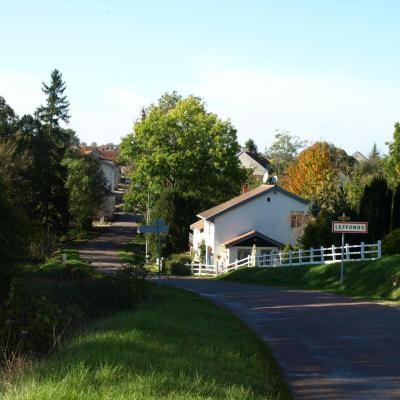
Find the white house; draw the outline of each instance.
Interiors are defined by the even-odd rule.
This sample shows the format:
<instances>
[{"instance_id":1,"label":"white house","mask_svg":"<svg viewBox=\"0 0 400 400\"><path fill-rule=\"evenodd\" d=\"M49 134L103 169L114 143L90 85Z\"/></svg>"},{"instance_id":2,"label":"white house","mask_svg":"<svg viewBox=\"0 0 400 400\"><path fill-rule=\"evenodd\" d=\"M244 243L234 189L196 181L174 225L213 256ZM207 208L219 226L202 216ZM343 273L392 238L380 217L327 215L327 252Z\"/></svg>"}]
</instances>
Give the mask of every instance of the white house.
<instances>
[{"instance_id":1,"label":"white house","mask_svg":"<svg viewBox=\"0 0 400 400\"><path fill-rule=\"evenodd\" d=\"M237 154L238 157L241 164L244 168L253 170L253 175L262 178L267 171L268 173L269 162L266 158L258 154L257 154L243 150Z\"/></svg>"},{"instance_id":2,"label":"white house","mask_svg":"<svg viewBox=\"0 0 400 400\"><path fill-rule=\"evenodd\" d=\"M253 245L256 245L257 255L273 254L278 252L281 247L288 243L294 244L301 233L305 222L305 215L309 202L277 186L264 184L252 190L198 214L199 220L192 225L191 246L198 260L201 247L205 245L207 264L224 265L244 258L251 254Z\"/></svg>"}]
</instances>

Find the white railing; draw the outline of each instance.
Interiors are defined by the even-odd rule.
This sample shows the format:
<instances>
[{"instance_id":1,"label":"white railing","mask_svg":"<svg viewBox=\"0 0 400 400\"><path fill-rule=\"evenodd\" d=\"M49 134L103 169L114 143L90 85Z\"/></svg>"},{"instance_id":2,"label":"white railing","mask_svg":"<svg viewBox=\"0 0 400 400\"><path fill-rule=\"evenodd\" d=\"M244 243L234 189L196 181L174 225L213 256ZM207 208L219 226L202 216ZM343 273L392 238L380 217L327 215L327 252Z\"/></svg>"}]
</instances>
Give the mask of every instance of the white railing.
<instances>
[{"instance_id":1,"label":"white railing","mask_svg":"<svg viewBox=\"0 0 400 400\"><path fill-rule=\"evenodd\" d=\"M325 264L342 261L342 252L344 261L355 261L374 260L382 257L382 251L381 240L375 244L366 244L363 242L359 245L351 245L347 244L343 247L333 245L327 248L322 247L315 249L290 251L286 253L278 252L257 256L255 257L250 255L240 260L236 260L230 264L224 265L215 265L196 263L187 264L191 269L192 274L197 276L208 275L218 275L230 272L243 267L285 267L306 265Z\"/></svg>"}]
</instances>

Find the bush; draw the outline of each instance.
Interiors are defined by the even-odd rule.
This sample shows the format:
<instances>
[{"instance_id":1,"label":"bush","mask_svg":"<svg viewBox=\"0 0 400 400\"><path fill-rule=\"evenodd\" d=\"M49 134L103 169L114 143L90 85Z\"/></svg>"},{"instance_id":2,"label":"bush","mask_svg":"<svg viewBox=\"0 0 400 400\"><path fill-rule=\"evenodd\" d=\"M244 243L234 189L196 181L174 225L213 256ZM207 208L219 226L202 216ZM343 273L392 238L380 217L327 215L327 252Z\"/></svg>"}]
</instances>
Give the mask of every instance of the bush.
<instances>
[{"instance_id":1,"label":"bush","mask_svg":"<svg viewBox=\"0 0 400 400\"><path fill-rule=\"evenodd\" d=\"M382 247L383 255L387 255L398 254L400 253L400 229L395 229L385 236L382 242Z\"/></svg>"},{"instance_id":2,"label":"bush","mask_svg":"<svg viewBox=\"0 0 400 400\"><path fill-rule=\"evenodd\" d=\"M170 256L170 257L166 262L166 272L172 275L185 276L191 275L191 268L185 265L191 262L191 257L187 254L183 253L185 254L174 254Z\"/></svg>"},{"instance_id":3,"label":"bush","mask_svg":"<svg viewBox=\"0 0 400 400\"><path fill-rule=\"evenodd\" d=\"M103 316L132 308L146 297L148 283L143 279L143 275L137 271L137 267L130 267L112 275L104 275L79 269L71 274L71 267L65 267L63 272L59 265L52 266L48 263L45 268L41 268L37 271L26 271L19 279L14 281L8 299L0 311L0 347L9 354L16 352L42 354L49 352L57 345L64 335L67 329L89 319Z\"/></svg>"}]
</instances>

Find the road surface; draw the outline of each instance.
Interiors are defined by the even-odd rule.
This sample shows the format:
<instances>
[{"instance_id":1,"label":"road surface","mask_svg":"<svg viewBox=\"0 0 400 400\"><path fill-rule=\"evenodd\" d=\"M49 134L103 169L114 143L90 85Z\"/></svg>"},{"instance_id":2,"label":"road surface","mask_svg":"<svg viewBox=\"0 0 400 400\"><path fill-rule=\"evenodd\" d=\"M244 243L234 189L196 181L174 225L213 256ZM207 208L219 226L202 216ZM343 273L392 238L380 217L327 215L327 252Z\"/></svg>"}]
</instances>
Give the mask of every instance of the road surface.
<instances>
[{"instance_id":1,"label":"road surface","mask_svg":"<svg viewBox=\"0 0 400 400\"><path fill-rule=\"evenodd\" d=\"M82 260L94 266L98 269L104 272L112 272L122 267L122 263L118 256L118 249L124 244L129 242L136 233L139 219L138 216L121 213L116 213L110 225L105 227L98 227L95 229L96 237L88 242L84 243L77 248Z\"/></svg>"},{"instance_id":2,"label":"road surface","mask_svg":"<svg viewBox=\"0 0 400 400\"><path fill-rule=\"evenodd\" d=\"M194 291L233 313L243 321L265 341L272 349L283 370L296 398L310 400L357 399L400 399L400 309L359 300L319 292L294 290L252 285L237 284L211 280L190 278L164 280L166 284Z\"/></svg>"}]
</instances>

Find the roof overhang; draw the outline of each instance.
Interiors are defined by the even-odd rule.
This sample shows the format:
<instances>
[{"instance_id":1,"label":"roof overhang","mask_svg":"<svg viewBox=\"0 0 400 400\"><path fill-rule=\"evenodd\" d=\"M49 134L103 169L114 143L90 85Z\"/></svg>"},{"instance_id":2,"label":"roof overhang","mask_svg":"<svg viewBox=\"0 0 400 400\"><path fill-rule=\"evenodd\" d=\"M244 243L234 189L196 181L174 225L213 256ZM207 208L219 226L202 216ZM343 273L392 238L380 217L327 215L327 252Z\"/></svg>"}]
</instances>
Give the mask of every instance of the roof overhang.
<instances>
[{"instance_id":1,"label":"roof overhang","mask_svg":"<svg viewBox=\"0 0 400 400\"><path fill-rule=\"evenodd\" d=\"M224 243L225 247L230 248L228 247L237 246L252 247L254 244L258 247L282 247L284 244L277 241L255 230L251 230L227 240Z\"/></svg>"}]
</instances>

